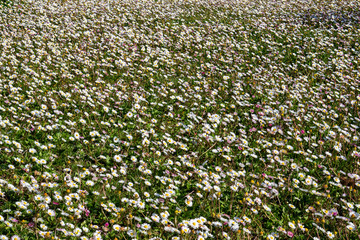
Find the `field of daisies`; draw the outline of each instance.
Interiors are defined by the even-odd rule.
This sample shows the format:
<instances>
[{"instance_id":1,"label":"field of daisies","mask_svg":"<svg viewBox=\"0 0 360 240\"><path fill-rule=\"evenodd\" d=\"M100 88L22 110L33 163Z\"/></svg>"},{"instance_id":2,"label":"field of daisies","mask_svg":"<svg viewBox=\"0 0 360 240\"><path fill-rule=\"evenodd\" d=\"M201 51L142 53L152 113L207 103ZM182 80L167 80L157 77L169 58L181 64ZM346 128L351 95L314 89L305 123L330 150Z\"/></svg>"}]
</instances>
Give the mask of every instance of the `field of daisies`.
<instances>
[{"instance_id":1,"label":"field of daisies","mask_svg":"<svg viewBox=\"0 0 360 240\"><path fill-rule=\"evenodd\" d=\"M134 0L16 0L7 6L0 7L0 239L73 239L90 240L151 239L190 240L213 239L358 239L360 224L360 2L356 0L333 1L329 0Z\"/></svg>"}]
</instances>

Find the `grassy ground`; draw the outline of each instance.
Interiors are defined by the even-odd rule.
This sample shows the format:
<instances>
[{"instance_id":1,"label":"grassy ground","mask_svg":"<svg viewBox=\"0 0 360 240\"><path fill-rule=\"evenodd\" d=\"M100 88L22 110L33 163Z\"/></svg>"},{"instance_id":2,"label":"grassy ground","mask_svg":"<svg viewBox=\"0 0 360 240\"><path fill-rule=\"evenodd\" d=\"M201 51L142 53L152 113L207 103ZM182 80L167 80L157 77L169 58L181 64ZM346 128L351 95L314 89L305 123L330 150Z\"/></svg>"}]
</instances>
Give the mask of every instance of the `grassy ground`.
<instances>
[{"instance_id":1,"label":"grassy ground","mask_svg":"<svg viewBox=\"0 0 360 240\"><path fill-rule=\"evenodd\" d=\"M39 1L14 1L11 6L0 9L0 239L289 239L357 239L360 216L359 123L360 88L359 72L360 7L358 1L204 1Z\"/></svg>"}]
</instances>

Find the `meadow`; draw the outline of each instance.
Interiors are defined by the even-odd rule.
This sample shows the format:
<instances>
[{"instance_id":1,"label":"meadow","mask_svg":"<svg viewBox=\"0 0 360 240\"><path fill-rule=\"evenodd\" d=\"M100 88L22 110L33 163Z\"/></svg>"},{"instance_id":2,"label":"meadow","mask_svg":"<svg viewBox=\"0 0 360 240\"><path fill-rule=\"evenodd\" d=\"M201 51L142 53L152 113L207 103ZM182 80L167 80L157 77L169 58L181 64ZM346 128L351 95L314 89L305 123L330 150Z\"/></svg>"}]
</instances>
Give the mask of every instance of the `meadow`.
<instances>
[{"instance_id":1,"label":"meadow","mask_svg":"<svg viewBox=\"0 0 360 240\"><path fill-rule=\"evenodd\" d=\"M232 240L247 239L358 239L360 223L360 149L359 144L360 110L360 2L355 0L240 0L122 0L104 1L82 0L16 0L5 6L0 6L0 239L78 239L82 240L161 239L177 240L228 239Z\"/></svg>"}]
</instances>

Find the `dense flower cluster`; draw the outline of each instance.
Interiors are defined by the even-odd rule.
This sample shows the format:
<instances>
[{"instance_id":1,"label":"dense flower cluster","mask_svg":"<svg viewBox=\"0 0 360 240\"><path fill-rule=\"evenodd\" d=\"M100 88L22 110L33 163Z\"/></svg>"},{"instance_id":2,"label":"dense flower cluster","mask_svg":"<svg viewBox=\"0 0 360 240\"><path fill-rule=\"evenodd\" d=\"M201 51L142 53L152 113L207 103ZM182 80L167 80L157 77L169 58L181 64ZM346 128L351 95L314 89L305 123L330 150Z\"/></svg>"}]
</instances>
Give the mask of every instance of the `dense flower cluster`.
<instances>
[{"instance_id":1,"label":"dense flower cluster","mask_svg":"<svg viewBox=\"0 0 360 240\"><path fill-rule=\"evenodd\" d=\"M0 239L169 239L280 239L291 238L306 239L341 238L354 239L359 235L360 213L360 149L359 145L360 107L360 45L360 7L358 1L262 0L251 1L203 0L114 0L108 1L72 0L63 1L41 0L20 0L0 11Z\"/></svg>"}]
</instances>

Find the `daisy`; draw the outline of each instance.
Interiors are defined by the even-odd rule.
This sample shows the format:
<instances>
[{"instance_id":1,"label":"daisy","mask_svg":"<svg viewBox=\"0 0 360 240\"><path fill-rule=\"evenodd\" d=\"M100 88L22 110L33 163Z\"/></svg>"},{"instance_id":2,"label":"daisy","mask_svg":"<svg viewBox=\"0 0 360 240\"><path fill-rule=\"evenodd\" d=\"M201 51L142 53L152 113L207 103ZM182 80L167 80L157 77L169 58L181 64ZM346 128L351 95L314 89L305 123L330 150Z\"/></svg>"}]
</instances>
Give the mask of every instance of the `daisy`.
<instances>
[{"instance_id":1,"label":"daisy","mask_svg":"<svg viewBox=\"0 0 360 240\"><path fill-rule=\"evenodd\" d=\"M267 211L271 212L271 210L267 205L263 205L264 209Z\"/></svg>"},{"instance_id":2,"label":"daisy","mask_svg":"<svg viewBox=\"0 0 360 240\"><path fill-rule=\"evenodd\" d=\"M116 224L114 226L113 224L113 229L118 232L119 232L121 228L120 225Z\"/></svg>"},{"instance_id":3,"label":"daisy","mask_svg":"<svg viewBox=\"0 0 360 240\"><path fill-rule=\"evenodd\" d=\"M46 211L48 212L47 213L52 217L56 215L55 211L50 209Z\"/></svg>"},{"instance_id":4,"label":"daisy","mask_svg":"<svg viewBox=\"0 0 360 240\"><path fill-rule=\"evenodd\" d=\"M115 162L121 162L122 160L123 159L119 156L121 155L115 155L114 158Z\"/></svg>"},{"instance_id":5,"label":"daisy","mask_svg":"<svg viewBox=\"0 0 360 240\"><path fill-rule=\"evenodd\" d=\"M289 222L288 224L290 228L295 229L296 227L296 226L293 222Z\"/></svg>"},{"instance_id":6,"label":"daisy","mask_svg":"<svg viewBox=\"0 0 360 240\"><path fill-rule=\"evenodd\" d=\"M267 240L275 240L275 237L273 235L269 234L267 237Z\"/></svg>"},{"instance_id":7,"label":"daisy","mask_svg":"<svg viewBox=\"0 0 360 240\"><path fill-rule=\"evenodd\" d=\"M355 230L356 228L354 224L350 223L350 224L346 226L347 229L351 231Z\"/></svg>"},{"instance_id":8,"label":"daisy","mask_svg":"<svg viewBox=\"0 0 360 240\"><path fill-rule=\"evenodd\" d=\"M159 222L160 221L160 217L156 214L153 214L151 217L152 220L156 222Z\"/></svg>"},{"instance_id":9,"label":"daisy","mask_svg":"<svg viewBox=\"0 0 360 240\"><path fill-rule=\"evenodd\" d=\"M332 233L333 232L328 231L326 233L329 238L332 239L336 236Z\"/></svg>"},{"instance_id":10,"label":"daisy","mask_svg":"<svg viewBox=\"0 0 360 240\"><path fill-rule=\"evenodd\" d=\"M150 230L151 228L151 226L149 224L145 223L141 225L141 228L144 230Z\"/></svg>"},{"instance_id":11,"label":"daisy","mask_svg":"<svg viewBox=\"0 0 360 240\"><path fill-rule=\"evenodd\" d=\"M74 138L78 140L79 138L80 140L80 135L77 131L76 133L75 131Z\"/></svg>"},{"instance_id":12,"label":"daisy","mask_svg":"<svg viewBox=\"0 0 360 240\"><path fill-rule=\"evenodd\" d=\"M195 220L191 220L189 225L194 229L197 229L199 227L199 223Z\"/></svg>"},{"instance_id":13,"label":"daisy","mask_svg":"<svg viewBox=\"0 0 360 240\"><path fill-rule=\"evenodd\" d=\"M187 199L188 200L185 200L186 205L189 207L190 207L194 204L193 203L191 200Z\"/></svg>"}]
</instances>

